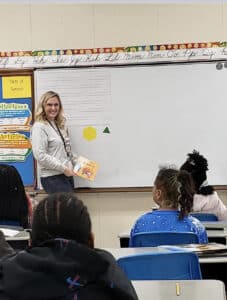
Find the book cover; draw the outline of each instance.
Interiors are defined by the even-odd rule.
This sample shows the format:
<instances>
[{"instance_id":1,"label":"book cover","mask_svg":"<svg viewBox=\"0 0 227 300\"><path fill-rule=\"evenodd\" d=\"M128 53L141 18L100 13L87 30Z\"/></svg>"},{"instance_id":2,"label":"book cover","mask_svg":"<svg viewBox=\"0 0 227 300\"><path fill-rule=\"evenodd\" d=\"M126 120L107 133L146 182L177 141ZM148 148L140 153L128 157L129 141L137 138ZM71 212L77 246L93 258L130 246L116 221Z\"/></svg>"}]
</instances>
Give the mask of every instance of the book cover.
<instances>
[{"instance_id":1,"label":"book cover","mask_svg":"<svg viewBox=\"0 0 227 300\"><path fill-rule=\"evenodd\" d=\"M98 169L98 165L95 161L89 160L89 159L82 156L79 156L77 160L76 164L74 167L74 171L76 175L81 177L85 179L93 181L94 180Z\"/></svg>"}]
</instances>

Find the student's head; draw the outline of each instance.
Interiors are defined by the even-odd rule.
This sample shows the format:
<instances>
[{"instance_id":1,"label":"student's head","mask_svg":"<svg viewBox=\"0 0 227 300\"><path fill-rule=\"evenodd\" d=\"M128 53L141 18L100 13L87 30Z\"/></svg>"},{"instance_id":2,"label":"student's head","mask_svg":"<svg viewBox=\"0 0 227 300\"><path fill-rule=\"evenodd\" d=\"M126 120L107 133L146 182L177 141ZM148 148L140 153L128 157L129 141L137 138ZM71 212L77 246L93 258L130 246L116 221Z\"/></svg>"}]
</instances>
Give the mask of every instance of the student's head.
<instances>
[{"instance_id":1,"label":"student's head","mask_svg":"<svg viewBox=\"0 0 227 300\"><path fill-rule=\"evenodd\" d=\"M56 122L59 127L63 127L65 119L63 115L63 110L62 103L60 97L56 92L52 91L48 91L42 95L36 109L35 120L38 121L44 122L48 120L52 121L53 120Z\"/></svg>"},{"instance_id":2,"label":"student's head","mask_svg":"<svg viewBox=\"0 0 227 300\"><path fill-rule=\"evenodd\" d=\"M181 212L179 218L182 219L190 213L193 204L194 186L193 181L189 173L185 171L180 171L174 168L170 168L162 167L159 171L156 178L154 183L153 196L154 201L162 208L169 209L177 209Z\"/></svg>"},{"instance_id":3,"label":"student's head","mask_svg":"<svg viewBox=\"0 0 227 300\"><path fill-rule=\"evenodd\" d=\"M182 168L179 169L188 171L191 175L194 181L196 192L197 193L207 195L212 194L214 190L212 186L208 186L206 173L208 170L208 160L197 151L195 150L194 149L192 153L188 153L187 156L188 156L185 162L181 167Z\"/></svg>"},{"instance_id":4,"label":"student's head","mask_svg":"<svg viewBox=\"0 0 227 300\"><path fill-rule=\"evenodd\" d=\"M93 237L91 231L91 221L90 216L86 207L81 200L80 200L72 193L56 193L48 196L41 201L37 206L34 212L33 218L32 229L32 244L37 245L47 240L51 239L60 238L72 240L76 241L79 243L84 244L90 247L93 247Z\"/></svg>"},{"instance_id":5,"label":"student's head","mask_svg":"<svg viewBox=\"0 0 227 300\"><path fill-rule=\"evenodd\" d=\"M20 175L16 168L12 166L5 164L0 164L0 221L11 221L18 222L21 226L26 227L28 226L28 204L24 186Z\"/></svg>"}]
</instances>

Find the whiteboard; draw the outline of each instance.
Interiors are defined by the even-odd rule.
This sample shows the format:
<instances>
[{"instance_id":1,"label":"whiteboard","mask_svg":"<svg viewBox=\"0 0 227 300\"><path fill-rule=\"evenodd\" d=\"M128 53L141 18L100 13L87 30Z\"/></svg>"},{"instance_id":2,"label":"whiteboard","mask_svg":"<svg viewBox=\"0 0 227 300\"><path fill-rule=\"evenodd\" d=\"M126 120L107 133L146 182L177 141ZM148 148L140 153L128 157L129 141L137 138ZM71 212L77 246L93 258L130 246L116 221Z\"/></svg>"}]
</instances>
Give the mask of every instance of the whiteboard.
<instances>
[{"instance_id":1,"label":"whiteboard","mask_svg":"<svg viewBox=\"0 0 227 300\"><path fill-rule=\"evenodd\" d=\"M75 181L76 187L147 187L152 186L159 167L165 165L173 165L180 167L186 158L186 154L196 149L208 158L209 164L208 180L210 184L219 185L226 185L227 181L227 97L225 91L227 83L227 69L217 70L215 62L210 63L198 63L161 65L87 68L63 69L45 69L35 71L35 98L37 102L41 95L48 90L54 90L60 94L68 122L74 152L96 161L100 165L95 181L91 182L77 177ZM84 136L85 129L91 126L96 130L96 138L89 140ZM109 133L102 132L107 128L109 129Z\"/></svg>"}]
</instances>

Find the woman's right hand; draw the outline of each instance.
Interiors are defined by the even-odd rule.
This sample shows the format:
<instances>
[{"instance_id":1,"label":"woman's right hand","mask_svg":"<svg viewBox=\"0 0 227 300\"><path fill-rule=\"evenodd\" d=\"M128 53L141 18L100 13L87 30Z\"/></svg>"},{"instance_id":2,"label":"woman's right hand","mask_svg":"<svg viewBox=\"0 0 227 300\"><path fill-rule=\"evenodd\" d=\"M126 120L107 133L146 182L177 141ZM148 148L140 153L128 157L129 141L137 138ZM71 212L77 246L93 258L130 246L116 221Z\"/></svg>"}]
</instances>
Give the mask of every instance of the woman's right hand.
<instances>
[{"instance_id":1,"label":"woman's right hand","mask_svg":"<svg viewBox=\"0 0 227 300\"><path fill-rule=\"evenodd\" d=\"M64 169L64 175L68 177L72 176L76 175L75 174L72 169L71 169L67 167Z\"/></svg>"}]
</instances>

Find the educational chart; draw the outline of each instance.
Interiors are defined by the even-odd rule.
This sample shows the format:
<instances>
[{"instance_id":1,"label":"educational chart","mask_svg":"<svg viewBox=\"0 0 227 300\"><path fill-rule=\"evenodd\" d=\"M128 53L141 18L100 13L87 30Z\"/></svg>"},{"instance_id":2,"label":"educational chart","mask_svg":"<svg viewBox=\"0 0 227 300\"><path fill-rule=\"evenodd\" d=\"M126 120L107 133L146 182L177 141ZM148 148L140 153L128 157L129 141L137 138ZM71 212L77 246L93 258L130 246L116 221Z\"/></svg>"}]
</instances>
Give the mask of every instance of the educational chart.
<instances>
[{"instance_id":1,"label":"educational chart","mask_svg":"<svg viewBox=\"0 0 227 300\"><path fill-rule=\"evenodd\" d=\"M34 181L34 169L33 158L31 148L30 133L32 117L32 105L31 82L31 75L22 76L16 75L18 76L1 76L0 79L0 163L6 163L15 166L21 175L24 185L33 185Z\"/></svg>"}]
</instances>

